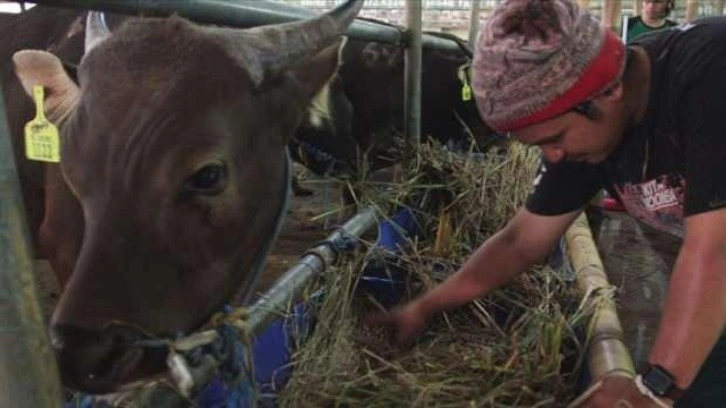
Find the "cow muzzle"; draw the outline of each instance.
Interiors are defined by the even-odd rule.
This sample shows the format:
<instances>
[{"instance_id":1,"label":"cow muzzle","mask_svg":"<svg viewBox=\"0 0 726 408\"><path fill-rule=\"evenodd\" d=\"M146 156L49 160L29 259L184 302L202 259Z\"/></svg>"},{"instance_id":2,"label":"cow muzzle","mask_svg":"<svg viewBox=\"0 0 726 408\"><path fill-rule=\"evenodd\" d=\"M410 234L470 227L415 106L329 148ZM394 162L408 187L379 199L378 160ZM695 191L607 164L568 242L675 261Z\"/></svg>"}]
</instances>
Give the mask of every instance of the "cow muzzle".
<instances>
[{"instance_id":1,"label":"cow muzzle","mask_svg":"<svg viewBox=\"0 0 726 408\"><path fill-rule=\"evenodd\" d=\"M103 329L89 329L69 324L58 324L51 327L51 342L56 355L62 381L66 385L77 390L93 394L107 393L115 391L125 384L164 371L166 350L141 348L134 343L144 336L136 329L113 324Z\"/></svg>"}]
</instances>

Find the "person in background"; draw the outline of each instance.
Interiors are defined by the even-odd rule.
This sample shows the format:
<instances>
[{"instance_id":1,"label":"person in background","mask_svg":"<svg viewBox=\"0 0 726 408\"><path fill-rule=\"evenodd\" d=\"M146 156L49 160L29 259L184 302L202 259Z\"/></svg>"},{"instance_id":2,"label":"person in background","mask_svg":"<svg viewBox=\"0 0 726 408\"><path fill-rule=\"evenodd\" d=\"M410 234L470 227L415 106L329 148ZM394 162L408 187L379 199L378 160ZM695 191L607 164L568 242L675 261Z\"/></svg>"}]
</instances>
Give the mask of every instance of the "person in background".
<instances>
[{"instance_id":1,"label":"person in background","mask_svg":"<svg viewBox=\"0 0 726 408\"><path fill-rule=\"evenodd\" d=\"M674 7L674 0L643 0L643 11L642 15L631 17L627 20L627 25L626 42L629 42L642 34L661 30L678 25L676 22L667 18Z\"/></svg>"},{"instance_id":2,"label":"person in background","mask_svg":"<svg viewBox=\"0 0 726 408\"><path fill-rule=\"evenodd\" d=\"M488 293L545 259L594 195L603 188L620 198L629 214L662 231L680 237L682 243L672 272L658 332L646 366L634 377L610 373L597 380L580 406L644 408L671 406L675 400L676 407L726 407L726 178L726 17L711 18L640 37L627 46L610 30L602 27L597 20L570 0L507 0L496 8L480 32L472 68L472 84L480 114L488 125L542 151L543 162L526 203L502 229L481 245L460 269L441 284L417 298L386 313L368 316L367 323L392 326L398 346L411 344L436 313L465 304Z\"/></svg>"}]
</instances>

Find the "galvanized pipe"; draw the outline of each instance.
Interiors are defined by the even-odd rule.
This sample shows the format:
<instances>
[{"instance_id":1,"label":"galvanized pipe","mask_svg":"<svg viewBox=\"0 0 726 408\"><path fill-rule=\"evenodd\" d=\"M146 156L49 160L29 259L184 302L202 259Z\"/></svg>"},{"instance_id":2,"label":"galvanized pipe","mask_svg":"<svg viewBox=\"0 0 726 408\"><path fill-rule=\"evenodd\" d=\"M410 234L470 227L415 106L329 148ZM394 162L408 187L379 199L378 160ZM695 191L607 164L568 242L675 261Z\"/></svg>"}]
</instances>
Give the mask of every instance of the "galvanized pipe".
<instances>
[{"instance_id":1,"label":"galvanized pipe","mask_svg":"<svg viewBox=\"0 0 726 408\"><path fill-rule=\"evenodd\" d=\"M28 228L25 221L26 214L24 210L6 115L4 100L0 88L0 407L59 407L62 400L61 388L55 360L50 347L37 294L33 266L33 260Z\"/></svg>"},{"instance_id":2,"label":"galvanized pipe","mask_svg":"<svg viewBox=\"0 0 726 408\"><path fill-rule=\"evenodd\" d=\"M344 225L329 236L327 240L313 248L294 266L286 271L266 293L250 307L249 317L246 323L251 337L257 336L266 329L269 324L286 312L290 304L299 298L306 286L317 276L325 270L326 266L334 262L337 254L331 244L338 243L346 237L359 237L369 229L378 223L374 207L368 207L349 220Z\"/></svg>"},{"instance_id":3,"label":"galvanized pipe","mask_svg":"<svg viewBox=\"0 0 726 408\"><path fill-rule=\"evenodd\" d=\"M480 22L479 18L481 9L481 0L472 0L472 3L470 17L470 22L468 39L470 47L475 50L476 41L478 34L479 30Z\"/></svg>"},{"instance_id":4,"label":"galvanized pipe","mask_svg":"<svg viewBox=\"0 0 726 408\"><path fill-rule=\"evenodd\" d=\"M422 2L419 0L406 0L407 24L407 33L409 40L405 55L405 121L406 125L405 134L408 142L407 151L407 156L410 156L411 147L419 145L421 137L421 85L422 63Z\"/></svg>"},{"instance_id":5,"label":"galvanized pipe","mask_svg":"<svg viewBox=\"0 0 726 408\"><path fill-rule=\"evenodd\" d=\"M265 0L35 0L36 4L57 7L87 9L133 15L140 14L151 16L167 16L175 13L196 22L206 24L214 24L244 28L265 25L283 23L309 18L318 15L317 11ZM347 36L356 39L404 46L406 42L403 32L395 27L361 20L357 20L348 27ZM452 40L424 34L422 41L424 47L446 50L458 50L459 46Z\"/></svg>"}]
</instances>

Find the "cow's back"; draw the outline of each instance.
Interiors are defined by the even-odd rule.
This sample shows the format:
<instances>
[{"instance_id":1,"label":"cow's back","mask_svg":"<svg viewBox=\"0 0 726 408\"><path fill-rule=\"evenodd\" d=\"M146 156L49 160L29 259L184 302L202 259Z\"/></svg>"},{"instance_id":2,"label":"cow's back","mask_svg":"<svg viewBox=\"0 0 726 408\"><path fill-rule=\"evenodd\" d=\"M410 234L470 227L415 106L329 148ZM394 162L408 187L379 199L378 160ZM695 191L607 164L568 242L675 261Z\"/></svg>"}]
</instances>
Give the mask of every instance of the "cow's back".
<instances>
[{"instance_id":1,"label":"cow's back","mask_svg":"<svg viewBox=\"0 0 726 408\"><path fill-rule=\"evenodd\" d=\"M362 150L371 150L372 166L385 165L383 157L395 158L390 153L390 149L395 145L394 138L404 132L405 50L394 45L355 40L347 42L343 55L343 64L340 69L345 94L354 108L354 114L352 130L354 138ZM474 100L462 101L462 84L458 71L466 68L472 57L463 50L443 50L424 48L422 56L421 128L422 138L432 138L441 142L467 146L472 140L464 126L468 127L476 142L482 147L491 136L491 132L480 119Z\"/></svg>"}]
</instances>

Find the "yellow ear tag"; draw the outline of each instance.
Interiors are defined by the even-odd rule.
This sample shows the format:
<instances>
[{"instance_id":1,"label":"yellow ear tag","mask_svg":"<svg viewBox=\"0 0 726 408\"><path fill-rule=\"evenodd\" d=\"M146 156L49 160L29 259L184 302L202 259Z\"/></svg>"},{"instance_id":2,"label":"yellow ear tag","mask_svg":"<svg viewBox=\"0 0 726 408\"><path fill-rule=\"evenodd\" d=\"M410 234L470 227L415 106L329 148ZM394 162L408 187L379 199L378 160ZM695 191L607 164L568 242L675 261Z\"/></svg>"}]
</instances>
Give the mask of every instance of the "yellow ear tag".
<instances>
[{"instance_id":1,"label":"yellow ear tag","mask_svg":"<svg viewBox=\"0 0 726 408\"><path fill-rule=\"evenodd\" d=\"M462 101L470 101L472 98L472 92L471 88L468 83L465 83L462 88Z\"/></svg>"},{"instance_id":2,"label":"yellow ear tag","mask_svg":"<svg viewBox=\"0 0 726 408\"><path fill-rule=\"evenodd\" d=\"M33 90L34 98L36 106L36 117L25 125L25 139L26 155L28 159L38 161L51 162L60 163L60 146L59 133L57 127L50 122L45 116L43 102L44 104L44 91L42 86L34 85Z\"/></svg>"},{"instance_id":3,"label":"yellow ear tag","mask_svg":"<svg viewBox=\"0 0 726 408\"><path fill-rule=\"evenodd\" d=\"M472 100L472 90L469 84L468 78L466 70L467 70L470 64L465 64L458 68L458 77L462 85L461 93L462 101L466 102Z\"/></svg>"}]
</instances>

